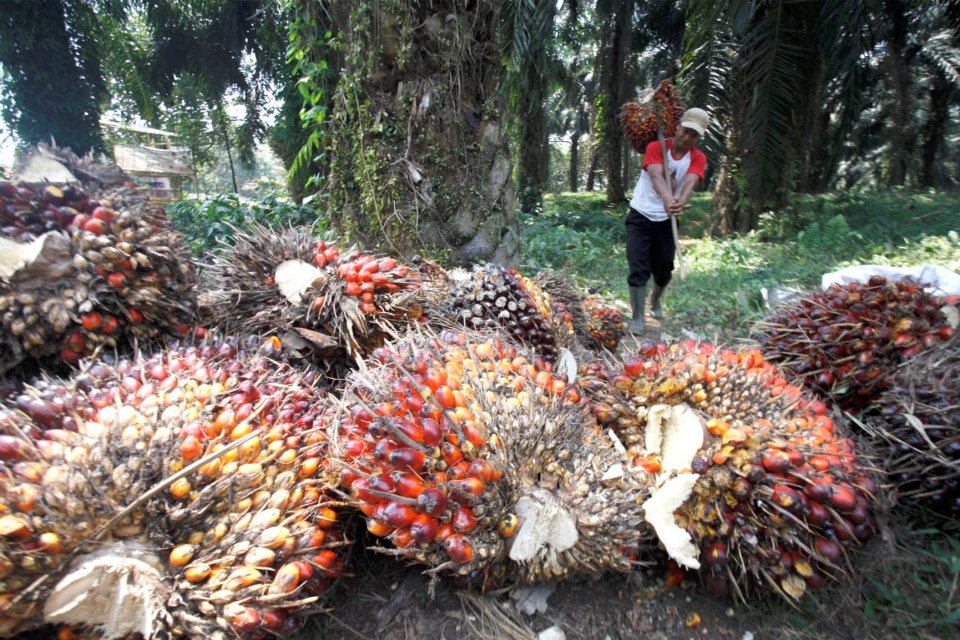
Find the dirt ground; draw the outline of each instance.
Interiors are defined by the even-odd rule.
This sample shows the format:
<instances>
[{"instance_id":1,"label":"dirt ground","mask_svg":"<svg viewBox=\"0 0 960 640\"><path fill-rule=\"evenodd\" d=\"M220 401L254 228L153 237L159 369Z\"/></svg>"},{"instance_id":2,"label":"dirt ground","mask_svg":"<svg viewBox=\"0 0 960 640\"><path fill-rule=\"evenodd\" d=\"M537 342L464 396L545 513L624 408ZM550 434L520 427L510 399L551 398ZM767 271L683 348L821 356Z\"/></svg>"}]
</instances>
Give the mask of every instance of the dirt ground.
<instances>
[{"instance_id":1,"label":"dirt ground","mask_svg":"<svg viewBox=\"0 0 960 640\"><path fill-rule=\"evenodd\" d=\"M353 557L354 576L343 580L328 603L332 610L314 621L299 635L300 640L314 639L441 640L466 639L553 640L558 638L591 640L695 640L699 638L748 640L760 638L726 601L708 596L691 579L674 588L665 585L665 566L643 567L628 575L612 575L596 580L562 582L548 598L546 612L529 615L519 612L509 593L499 592L484 594L456 589L445 581L437 582L431 599L429 578L419 569L361 549ZM563 636L542 632L557 627Z\"/></svg>"}]
</instances>

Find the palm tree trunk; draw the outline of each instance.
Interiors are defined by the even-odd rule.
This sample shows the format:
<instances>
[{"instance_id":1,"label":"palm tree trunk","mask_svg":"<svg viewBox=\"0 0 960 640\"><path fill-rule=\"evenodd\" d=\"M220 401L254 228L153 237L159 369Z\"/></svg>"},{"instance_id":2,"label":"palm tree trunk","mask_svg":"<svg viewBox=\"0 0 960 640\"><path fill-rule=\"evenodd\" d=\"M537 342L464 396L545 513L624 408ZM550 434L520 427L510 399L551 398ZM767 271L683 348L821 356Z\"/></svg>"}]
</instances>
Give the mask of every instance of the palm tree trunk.
<instances>
[{"instance_id":1,"label":"palm tree trunk","mask_svg":"<svg viewBox=\"0 0 960 640\"><path fill-rule=\"evenodd\" d=\"M893 102L892 119L888 128L891 147L889 155L890 161L887 171L886 182L887 186L900 186L905 185L909 163L915 146L916 133L913 125L914 103L912 95L913 84L909 62L910 53L906 50L908 23L906 0L887 0L883 4L888 23L888 72L891 79L893 94L889 97Z\"/></svg>"},{"instance_id":2,"label":"palm tree trunk","mask_svg":"<svg viewBox=\"0 0 960 640\"><path fill-rule=\"evenodd\" d=\"M239 192L232 155L229 133L227 126L226 118L222 104L218 103L216 109L218 116L218 122L225 147L226 150L234 194Z\"/></svg>"},{"instance_id":3,"label":"palm tree trunk","mask_svg":"<svg viewBox=\"0 0 960 640\"><path fill-rule=\"evenodd\" d=\"M939 186L939 178L943 171L938 171L937 157L944 145L944 137L949 118L949 112L951 96L951 88L943 72L938 69L934 76L930 94L929 115L924 130L922 152L922 162L920 178L920 184L924 187L932 187Z\"/></svg>"},{"instance_id":4,"label":"palm tree trunk","mask_svg":"<svg viewBox=\"0 0 960 640\"><path fill-rule=\"evenodd\" d=\"M521 210L529 213L539 211L545 186L549 177L549 153L547 119L544 107L547 91L547 78L546 71L548 38L544 35L552 31L556 3L552 0L539 0L533 10L524 14L525 25L518 25L536 36L531 38L530 47L524 57L519 99L520 123L519 164L519 186Z\"/></svg>"},{"instance_id":5,"label":"palm tree trunk","mask_svg":"<svg viewBox=\"0 0 960 640\"><path fill-rule=\"evenodd\" d=\"M581 105L574 119L575 123L571 141L569 167L568 173L569 185L569 191L574 192L578 191L579 181L579 166L580 144L580 138L582 134L582 126L583 114Z\"/></svg>"},{"instance_id":6,"label":"palm tree trunk","mask_svg":"<svg viewBox=\"0 0 960 640\"><path fill-rule=\"evenodd\" d=\"M520 238L516 215L505 103L498 93L501 64L495 33L500 2L465 3L458 0L435 0L429 4L407 0L388 4L353 0L334 0L330 5L337 32L343 34L344 63L328 121L330 130L329 215L342 234L367 246L388 249L403 255L447 255L452 262L485 261L512 262L519 256Z\"/></svg>"},{"instance_id":7,"label":"palm tree trunk","mask_svg":"<svg viewBox=\"0 0 960 640\"><path fill-rule=\"evenodd\" d=\"M600 93L603 97L603 104L601 128L603 135L603 152L606 177L607 203L622 203L626 195L622 177L623 137L617 118L618 109L627 100L626 91L628 75L627 69L631 48L632 32L630 22L634 4L633 0L599 0L597 15L607 15L600 29Z\"/></svg>"}]
</instances>

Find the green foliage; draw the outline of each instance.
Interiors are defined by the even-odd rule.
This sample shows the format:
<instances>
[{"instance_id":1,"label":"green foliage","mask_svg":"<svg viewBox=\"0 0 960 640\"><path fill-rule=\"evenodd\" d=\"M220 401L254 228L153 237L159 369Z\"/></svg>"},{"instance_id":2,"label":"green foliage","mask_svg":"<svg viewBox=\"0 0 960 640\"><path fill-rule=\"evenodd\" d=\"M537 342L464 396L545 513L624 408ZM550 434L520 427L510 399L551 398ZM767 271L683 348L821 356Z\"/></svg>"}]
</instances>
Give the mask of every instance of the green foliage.
<instances>
[{"instance_id":1,"label":"green foliage","mask_svg":"<svg viewBox=\"0 0 960 640\"><path fill-rule=\"evenodd\" d=\"M2 115L21 141L27 144L50 141L51 137L61 146L66 146L81 154L93 149L102 150L103 146L99 127L100 103L108 97L101 62L101 52L93 37L97 26L95 12L89 4L81 0L12 0L4 3L0 15L0 63L4 72L0 86Z\"/></svg>"},{"instance_id":2,"label":"green foliage","mask_svg":"<svg viewBox=\"0 0 960 640\"><path fill-rule=\"evenodd\" d=\"M235 194L221 194L208 199L184 199L166 206L166 211L177 228L185 234L192 254L199 257L214 249L219 242L229 240L237 229L243 229L255 224L271 226L313 226L318 234L327 228L326 220L319 217L316 210L308 206L294 204L283 199L278 191L264 194L255 201L242 200Z\"/></svg>"},{"instance_id":3,"label":"green foliage","mask_svg":"<svg viewBox=\"0 0 960 640\"><path fill-rule=\"evenodd\" d=\"M704 194L695 194L691 208L680 220L687 279L680 283L677 271L664 304L672 325L727 339L747 336L752 322L765 313L759 288L781 285L809 288L819 285L821 274L857 264L913 265L931 263L960 271L960 224L955 213L960 210L960 192L893 192L795 197L787 211L767 214L761 221L761 229L748 235L719 239L705 238L702 233L709 215L709 200ZM626 206L606 208L603 194L557 194L546 197L544 213L538 218L524 218L524 265L529 269L551 268L565 271L584 284L606 290L626 301L627 295L624 225Z\"/></svg>"},{"instance_id":4,"label":"green foliage","mask_svg":"<svg viewBox=\"0 0 960 640\"><path fill-rule=\"evenodd\" d=\"M332 87L337 75L329 66L326 59L330 52L331 33L328 13L322 8L322 3L299 0L285 0L284 6L290 17L286 58L297 94L284 96L288 106L298 100L301 105L298 116L300 132L288 122L284 124L285 130L278 132L276 144L282 144L291 150L296 147L297 151L290 159L288 179L291 183L317 186L321 177L319 173L310 171L322 164L324 128Z\"/></svg>"}]
</instances>

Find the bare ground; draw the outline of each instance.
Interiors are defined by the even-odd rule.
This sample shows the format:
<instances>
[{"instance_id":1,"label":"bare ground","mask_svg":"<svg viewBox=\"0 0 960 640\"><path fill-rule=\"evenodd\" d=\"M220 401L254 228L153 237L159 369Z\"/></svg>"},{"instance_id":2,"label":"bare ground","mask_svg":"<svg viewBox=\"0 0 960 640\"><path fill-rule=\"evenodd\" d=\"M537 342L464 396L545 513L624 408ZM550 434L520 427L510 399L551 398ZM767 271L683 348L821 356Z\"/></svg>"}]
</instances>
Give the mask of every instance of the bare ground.
<instances>
[{"instance_id":1,"label":"bare ground","mask_svg":"<svg viewBox=\"0 0 960 640\"><path fill-rule=\"evenodd\" d=\"M300 635L300 639L347 639L408 640L488 639L531 640L550 627L558 627L567 639L625 640L692 640L698 638L732 639L759 638L726 601L704 594L694 582L688 580L678 587L666 587L664 566L652 566L639 569L628 575L611 575L598 579L563 582L549 597L546 612L529 615L520 612L507 591L484 593L456 589L444 580L434 583L432 597L430 579L421 573L421 567L409 566L358 548L352 561L354 576L343 579L328 604L332 611L310 623Z\"/></svg>"}]
</instances>

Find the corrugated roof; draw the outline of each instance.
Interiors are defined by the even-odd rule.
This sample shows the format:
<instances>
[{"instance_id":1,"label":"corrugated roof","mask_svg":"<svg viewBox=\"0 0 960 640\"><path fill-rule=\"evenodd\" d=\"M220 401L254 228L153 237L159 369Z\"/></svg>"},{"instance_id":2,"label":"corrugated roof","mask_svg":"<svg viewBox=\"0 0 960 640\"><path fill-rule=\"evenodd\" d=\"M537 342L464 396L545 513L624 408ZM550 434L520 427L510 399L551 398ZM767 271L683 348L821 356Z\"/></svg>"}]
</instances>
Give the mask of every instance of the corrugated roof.
<instances>
[{"instance_id":1,"label":"corrugated roof","mask_svg":"<svg viewBox=\"0 0 960 640\"><path fill-rule=\"evenodd\" d=\"M99 124L106 126L127 131L172 137L177 137L176 133L144 126L124 124L101 119Z\"/></svg>"},{"instance_id":2,"label":"corrugated roof","mask_svg":"<svg viewBox=\"0 0 960 640\"><path fill-rule=\"evenodd\" d=\"M183 148L158 149L141 145L115 144L114 149L114 158L117 165L126 172L145 172L189 176L193 173L190 167L191 161L189 149Z\"/></svg>"}]
</instances>

